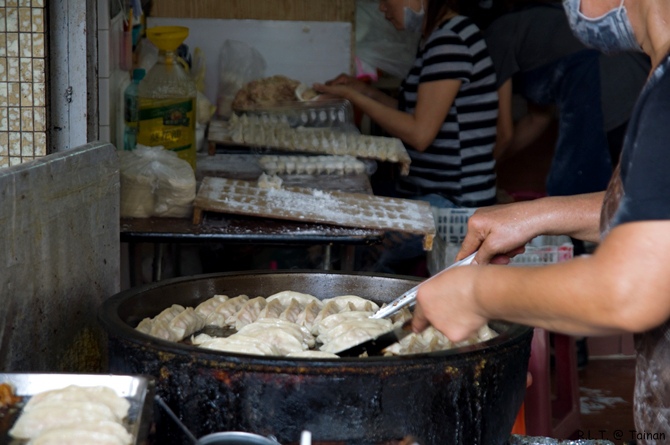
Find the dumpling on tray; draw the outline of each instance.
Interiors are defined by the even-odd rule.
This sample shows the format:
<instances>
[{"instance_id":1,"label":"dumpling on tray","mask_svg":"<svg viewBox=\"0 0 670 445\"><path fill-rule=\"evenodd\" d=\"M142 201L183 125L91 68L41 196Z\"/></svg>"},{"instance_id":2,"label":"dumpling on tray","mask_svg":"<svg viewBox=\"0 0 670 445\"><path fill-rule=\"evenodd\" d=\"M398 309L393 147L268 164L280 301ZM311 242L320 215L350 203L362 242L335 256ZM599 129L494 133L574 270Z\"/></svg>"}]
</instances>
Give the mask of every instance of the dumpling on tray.
<instances>
[{"instance_id":1,"label":"dumpling on tray","mask_svg":"<svg viewBox=\"0 0 670 445\"><path fill-rule=\"evenodd\" d=\"M119 396L113 389L105 386L84 387L71 385L61 389L46 391L36 394L31 397L23 409L23 412L28 412L40 406L56 405L60 405L71 402L93 402L103 404L110 408L116 417L120 420L124 419L127 415L130 407L130 402L124 398Z\"/></svg>"},{"instance_id":2,"label":"dumpling on tray","mask_svg":"<svg viewBox=\"0 0 670 445\"><path fill-rule=\"evenodd\" d=\"M78 424L87 422L106 421L120 421L109 407L102 403L88 402L63 402L56 404L51 404L39 405L28 411L24 411L19 417L9 432L10 436L20 439L31 439L39 436L42 432L55 428Z\"/></svg>"},{"instance_id":3,"label":"dumpling on tray","mask_svg":"<svg viewBox=\"0 0 670 445\"><path fill-rule=\"evenodd\" d=\"M272 356L281 355L280 351L273 345L268 343L264 340L248 336L237 334L227 337L211 337L204 335L197 336L193 341L198 347L220 351L255 355Z\"/></svg>"},{"instance_id":4,"label":"dumpling on tray","mask_svg":"<svg viewBox=\"0 0 670 445\"><path fill-rule=\"evenodd\" d=\"M272 295L267 298L268 303L274 300L279 300L285 308L290 304L291 300L295 300L304 308L309 302L314 302L321 305L321 301L313 295L292 291L282 291Z\"/></svg>"},{"instance_id":5,"label":"dumpling on tray","mask_svg":"<svg viewBox=\"0 0 670 445\"><path fill-rule=\"evenodd\" d=\"M262 319L244 327L230 338L240 335L250 336L256 338L273 345L280 351L281 355L286 355L292 352L297 352L309 349L314 344L314 340L313 336L297 324L278 319Z\"/></svg>"},{"instance_id":6,"label":"dumpling on tray","mask_svg":"<svg viewBox=\"0 0 670 445\"><path fill-rule=\"evenodd\" d=\"M370 316L375 312L357 311L349 311L329 315L321 320L319 324L315 326L317 335L324 334L345 321L350 320L365 320L370 319Z\"/></svg>"},{"instance_id":7,"label":"dumpling on tray","mask_svg":"<svg viewBox=\"0 0 670 445\"><path fill-rule=\"evenodd\" d=\"M238 331L243 327L254 322L265 307L267 303L265 297L258 297L246 301L235 314L231 315L226 321L227 325L232 326Z\"/></svg>"},{"instance_id":8,"label":"dumpling on tray","mask_svg":"<svg viewBox=\"0 0 670 445\"><path fill-rule=\"evenodd\" d=\"M361 311L370 311L374 312L379 309L379 305L370 300L358 296L352 295L343 295L324 300L324 303L334 302L340 309L341 312L347 307L354 307L350 310Z\"/></svg>"},{"instance_id":9,"label":"dumpling on tray","mask_svg":"<svg viewBox=\"0 0 670 445\"><path fill-rule=\"evenodd\" d=\"M319 335L318 340L323 343L319 350L334 353L348 348L362 342L373 338L390 330L392 326L391 320L385 319L376 319L358 320L354 319L344 321L340 324L329 330Z\"/></svg>"},{"instance_id":10,"label":"dumpling on tray","mask_svg":"<svg viewBox=\"0 0 670 445\"><path fill-rule=\"evenodd\" d=\"M197 306L196 306L195 310L201 317L205 318L221 303L228 300L230 298L225 295L218 295L218 294L204 301Z\"/></svg>"},{"instance_id":11,"label":"dumpling on tray","mask_svg":"<svg viewBox=\"0 0 670 445\"><path fill-rule=\"evenodd\" d=\"M130 445L133 440L132 435L120 424L116 422L106 421L98 421L71 425L63 426L47 430L29 442L30 445Z\"/></svg>"},{"instance_id":12,"label":"dumpling on tray","mask_svg":"<svg viewBox=\"0 0 670 445\"><path fill-rule=\"evenodd\" d=\"M236 314L249 299L248 295L239 295L239 296L229 299L219 304L210 313L205 320L205 325L211 325L221 327L228 327L227 321L230 317Z\"/></svg>"}]
</instances>

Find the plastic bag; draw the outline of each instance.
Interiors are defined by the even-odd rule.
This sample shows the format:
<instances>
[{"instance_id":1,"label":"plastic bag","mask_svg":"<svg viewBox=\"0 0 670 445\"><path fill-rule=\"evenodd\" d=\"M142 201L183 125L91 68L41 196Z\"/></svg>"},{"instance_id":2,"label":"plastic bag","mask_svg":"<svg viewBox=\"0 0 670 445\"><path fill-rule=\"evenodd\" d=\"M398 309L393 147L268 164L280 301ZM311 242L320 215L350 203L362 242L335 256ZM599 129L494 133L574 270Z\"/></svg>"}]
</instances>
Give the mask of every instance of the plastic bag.
<instances>
[{"instance_id":1,"label":"plastic bag","mask_svg":"<svg viewBox=\"0 0 670 445\"><path fill-rule=\"evenodd\" d=\"M206 132L209 122L216 112L216 108L205 95L205 90L206 64L206 60L203 51L197 46L193 53L193 63L190 73L195 82L197 91L196 104L196 146L198 152L203 152L207 150L206 137Z\"/></svg>"},{"instance_id":2,"label":"plastic bag","mask_svg":"<svg viewBox=\"0 0 670 445\"><path fill-rule=\"evenodd\" d=\"M389 22L385 18L378 8L378 1L364 0L358 0L356 12L356 56L367 65L374 67L399 78L404 78L414 62L418 45L421 34L404 31L399 31Z\"/></svg>"},{"instance_id":3,"label":"plastic bag","mask_svg":"<svg viewBox=\"0 0 670 445\"><path fill-rule=\"evenodd\" d=\"M217 102L217 114L224 118L228 118L232 115L232 110L231 106L237 92L248 82L265 77L266 63L262 55L254 48L243 42L234 40L226 39L223 44L220 53L220 73Z\"/></svg>"},{"instance_id":4,"label":"plastic bag","mask_svg":"<svg viewBox=\"0 0 670 445\"><path fill-rule=\"evenodd\" d=\"M188 162L179 158L176 153L165 149L161 146L149 147L138 144L136 149L132 151L120 151L120 172L121 194L120 217L129 217L144 218L156 216L161 217L188 217L192 215L192 207L196 192L196 186L195 173Z\"/></svg>"}]
</instances>

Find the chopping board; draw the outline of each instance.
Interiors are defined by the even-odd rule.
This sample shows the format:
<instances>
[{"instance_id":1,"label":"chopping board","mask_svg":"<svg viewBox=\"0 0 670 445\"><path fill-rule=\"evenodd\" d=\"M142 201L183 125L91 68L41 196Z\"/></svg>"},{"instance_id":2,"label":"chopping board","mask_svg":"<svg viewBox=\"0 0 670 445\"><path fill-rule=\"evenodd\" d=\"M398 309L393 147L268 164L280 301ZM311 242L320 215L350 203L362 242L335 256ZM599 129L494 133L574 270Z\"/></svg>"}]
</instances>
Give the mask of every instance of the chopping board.
<instances>
[{"instance_id":1,"label":"chopping board","mask_svg":"<svg viewBox=\"0 0 670 445\"><path fill-rule=\"evenodd\" d=\"M267 188L260 186L257 181L248 181L225 178L204 177L194 202L194 224L199 224L203 218L203 212L218 212L306 222L321 223L350 227L402 232L423 236L423 246L425 250L431 250L436 230L433 215L429 204L421 201L376 196L372 195L296 187Z\"/></svg>"}]
</instances>

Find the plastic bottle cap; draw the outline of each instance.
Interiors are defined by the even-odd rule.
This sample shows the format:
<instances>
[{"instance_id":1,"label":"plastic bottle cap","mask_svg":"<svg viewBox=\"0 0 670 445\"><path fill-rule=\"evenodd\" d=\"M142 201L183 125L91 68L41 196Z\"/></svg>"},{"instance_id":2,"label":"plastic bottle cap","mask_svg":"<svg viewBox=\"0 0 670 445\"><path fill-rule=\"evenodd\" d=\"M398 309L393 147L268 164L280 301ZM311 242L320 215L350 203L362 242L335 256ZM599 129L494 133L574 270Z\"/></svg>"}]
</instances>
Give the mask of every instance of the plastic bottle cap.
<instances>
[{"instance_id":1,"label":"plastic bottle cap","mask_svg":"<svg viewBox=\"0 0 670 445\"><path fill-rule=\"evenodd\" d=\"M147 28L146 33L148 38L159 50L170 51L175 51L180 45L189 35L189 28L180 26L156 26L158 27Z\"/></svg>"}]
</instances>

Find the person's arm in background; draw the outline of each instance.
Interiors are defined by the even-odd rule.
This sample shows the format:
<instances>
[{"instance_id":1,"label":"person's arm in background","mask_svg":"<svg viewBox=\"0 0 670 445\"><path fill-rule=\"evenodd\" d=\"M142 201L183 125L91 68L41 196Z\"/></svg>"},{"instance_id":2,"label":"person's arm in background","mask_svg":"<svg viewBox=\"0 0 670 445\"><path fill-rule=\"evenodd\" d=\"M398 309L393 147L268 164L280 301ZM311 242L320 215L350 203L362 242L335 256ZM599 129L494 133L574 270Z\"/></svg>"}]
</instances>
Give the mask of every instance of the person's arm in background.
<instances>
[{"instance_id":1,"label":"person's arm in background","mask_svg":"<svg viewBox=\"0 0 670 445\"><path fill-rule=\"evenodd\" d=\"M494 157L499 161L509 158L529 147L543 135L554 119L554 106L542 106L528 102L526 113L514 123L512 100L513 95L512 78L505 81L498 89L499 102L498 113L496 145L494 151Z\"/></svg>"},{"instance_id":2,"label":"person's arm in background","mask_svg":"<svg viewBox=\"0 0 670 445\"><path fill-rule=\"evenodd\" d=\"M497 161L504 158L509 147L512 142L514 131L514 125L512 113L512 78L505 81L498 89L499 104L498 109L496 144L494 150L494 156Z\"/></svg>"},{"instance_id":3,"label":"person's arm in background","mask_svg":"<svg viewBox=\"0 0 670 445\"><path fill-rule=\"evenodd\" d=\"M345 86L379 103L392 108L397 108L398 103L396 99L384 93L380 90L363 81L356 78L356 77L345 74L341 74L333 79L326 82L324 86L331 86L333 87L339 85Z\"/></svg>"},{"instance_id":4,"label":"person's arm in background","mask_svg":"<svg viewBox=\"0 0 670 445\"><path fill-rule=\"evenodd\" d=\"M314 84L315 91L341 97L348 100L366 114L392 136L399 138L419 151L425 150L436 137L446 117L461 86L461 81L453 79L442 80L420 83L418 90L417 104L413 115L396 109L368 90L346 83Z\"/></svg>"},{"instance_id":5,"label":"person's arm in background","mask_svg":"<svg viewBox=\"0 0 670 445\"><path fill-rule=\"evenodd\" d=\"M530 146L539 139L549 127L554 119L555 114L555 110L554 106L548 105L539 105L527 101L527 112L513 124L513 133L510 141L505 147L501 147L500 152L496 146L496 159L500 160L514 156ZM513 94L509 94L509 117L504 115L503 119L512 119L511 100ZM502 111L502 104L500 108Z\"/></svg>"}]
</instances>

